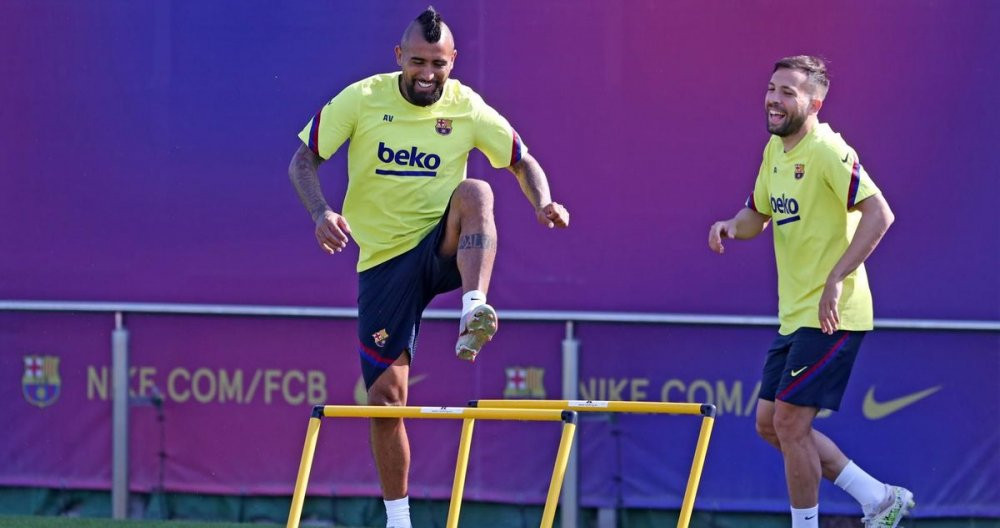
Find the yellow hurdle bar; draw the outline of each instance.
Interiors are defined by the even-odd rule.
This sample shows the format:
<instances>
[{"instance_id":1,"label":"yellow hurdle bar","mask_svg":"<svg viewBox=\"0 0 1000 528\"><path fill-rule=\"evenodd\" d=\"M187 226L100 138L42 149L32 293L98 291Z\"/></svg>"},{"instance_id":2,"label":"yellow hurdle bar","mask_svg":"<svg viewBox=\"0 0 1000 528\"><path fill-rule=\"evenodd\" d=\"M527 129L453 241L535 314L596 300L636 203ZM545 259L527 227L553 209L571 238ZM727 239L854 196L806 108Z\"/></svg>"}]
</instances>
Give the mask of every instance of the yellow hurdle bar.
<instances>
[{"instance_id":1,"label":"yellow hurdle bar","mask_svg":"<svg viewBox=\"0 0 1000 528\"><path fill-rule=\"evenodd\" d=\"M711 415L707 414L703 418L690 473L677 524L678 528L687 528L693 511L695 498L700 481L705 459L707 454L708 445L714 423L715 407L711 405Z\"/></svg>"},{"instance_id":2,"label":"yellow hurdle bar","mask_svg":"<svg viewBox=\"0 0 1000 528\"><path fill-rule=\"evenodd\" d=\"M301 517L305 496L306 487L308 482L318 437L321 421L314 408L313 416L309 420L305 442L295 487L294 490L287 528L298 528Z\"/></svg>"},{"instance_id":3,"label":"yellow hurdle bar","mask_svg":"<svg viewBox=\"0 0 1000 528\"><path fill-rule=\"evenodd\" d=\"M446 528L457 528L464 491L464 486L467 472L468 460L471 448L471 441L475 420L466 417L463 422L456 465L455 473L448 515L446 524Z\"/></svg>"},{"instance_id":4,"label":"yellow hurdle bar","mask_svg":"<svg viewBox=\"0 0 1000 528\"><path fill-rule=\"evenodd\" d=\"M510 409L490 408L455 407L417 407L383 406L333 405L322 406L323 417L389 418L455 419L517 420L522 421L563 421L562 409L527 409L523 407Z\"/></svg>"},{"instance_id":5,"label":"yellow hurdle bar","mask_svg":"<svg viewBox=\"0 0 1000 528\"><path fill-rule=\"evenodd\" d=\"M702 422L688 481L680 510L677 528L688 528L693 510L695 498L700 481L716 413L716 406L709 404L662 402L607 401L593 400L505 400L470 400L469 405L474 408L515 409L558 409L582 412L617 412L659 414L703 415Z\"/></svg>"},{"instance_id":6,"label":"yellow hurdle bar","mask_svg":"<svg viewBox=\"0 0 1000 528\"><path fill-rule=\"evenodd\" d=\"M463 426L446 528L457 528L467 469L473 429L475 420L564 421L563 430L540 528L551 528L575 433L577 415L574 411L563 409L550 409L447 407L403 407L381 406L329 405L314 407L308 428L298 475L294 490L287 528L299 528L300 521L313 458L317 442L321 417L385 418L463 419Z\"/></svg>"},{"instance_id":7,"label":"yellow hurdle bar","mask_svg":"<svg viewBox=\"0 0 1000 528\"><path fill-rule=\"evenodd\" d=\"M527 400L504 399L500 400L471 400L468 405L479 408L530 409L549 409L572 410L580 412L617 412L663 414L704 415L704 404L696 403L613 401L585 400Z\"/></svg>"},{"instance_id":8,"label":"yellow hurdle bar","mask_svg":"<svg viewBox=\"0 0 1000 528\"><path fill-rule=\"evenodd\" d=\"M549 489L543 512L540 528L549 528L553 525L562 485L568 464L575 432L576 424L567 420L564 425L555 465L552 475Z\"/></svg>"}]
</instances>

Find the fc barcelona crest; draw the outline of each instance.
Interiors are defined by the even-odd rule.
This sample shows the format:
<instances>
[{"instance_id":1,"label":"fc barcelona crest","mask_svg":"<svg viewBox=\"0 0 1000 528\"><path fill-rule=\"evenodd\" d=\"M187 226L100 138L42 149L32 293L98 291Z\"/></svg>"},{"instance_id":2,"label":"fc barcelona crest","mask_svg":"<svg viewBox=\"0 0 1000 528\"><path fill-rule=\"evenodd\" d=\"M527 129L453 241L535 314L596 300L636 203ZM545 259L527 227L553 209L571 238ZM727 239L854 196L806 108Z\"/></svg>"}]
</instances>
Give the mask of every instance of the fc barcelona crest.
<instances>
[{"instance_id":1,"label":"fc barcelona crest","mask_svg":"<svg viewBox=\"0 0 1000 528\"><path fill-rule=\"evenodd\" d=\"M794 171L794 175L795 179L802 179L804 176L805 168L804 164L795 164Z\"/></svg>"},{"instance_id":2,"label":"fc barcelona crest","mask_svg":"<svg viewBox=\"0 0 1000 528\"><path fill-rule=\"evenodd\" d=\"M60 395L61 381L59 374L59 358L55 356L24 356L24 362L25 370L22 379L22 391L25 398L30 404L43 408L54 403Z\"/></svg>"},{"instance_id":3,"label":"fc barcelona crest","mask_svg":"<svg viewBox=\"0 0 1000 528\"><path fill-rule=\"evenodd\" d=\"M382 329L372 334L372 337L376 345L380 347L384 347L389 337L389 335L385 329Z\"/></svg>"},{"instance_id":4,"label":"fc barcelona crest","mask_svg":"<svg viewBox=\"0 0 1000 528\"><path fill-rule=\"evenodd\" d=\"M546 393L543 381L545 369L540 367L532 367L515 366L505 368L507 380L504 395L505 398L546 398Z\"/></svg>"},{"instance_id":5,"label":"fc barcelona crest","mask_svg":"<svg viewBox=\"0 0 1000 528\"><path fill-rule=\"evenodd\" d=\"M448 119L437 119L435 128L436 132L442 135L449 135L452 130L452 120Z\"/></svg>"}]
</instances>

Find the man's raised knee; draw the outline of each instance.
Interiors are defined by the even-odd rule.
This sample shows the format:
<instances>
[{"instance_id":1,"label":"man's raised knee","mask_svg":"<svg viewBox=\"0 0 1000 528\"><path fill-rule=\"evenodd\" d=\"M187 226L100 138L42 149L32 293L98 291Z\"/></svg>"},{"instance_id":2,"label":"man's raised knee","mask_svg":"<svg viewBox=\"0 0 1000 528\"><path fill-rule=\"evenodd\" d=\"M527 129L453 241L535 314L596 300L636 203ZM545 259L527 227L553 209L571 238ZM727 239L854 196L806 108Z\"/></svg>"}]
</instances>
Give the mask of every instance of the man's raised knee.
<instances>
[{"instance_id":1,"label":"man's raised knee","mask_svg":"<svg viewBox=\"0 0 1000 528\"><path fill-rule=\"evenodd\" d=\"M466 179L459 184L454 193L457 206L464 209L483 209L492 210L493 202L493 193L489 184L483 180L471 179Z\"/></svg>"}]
</instances>

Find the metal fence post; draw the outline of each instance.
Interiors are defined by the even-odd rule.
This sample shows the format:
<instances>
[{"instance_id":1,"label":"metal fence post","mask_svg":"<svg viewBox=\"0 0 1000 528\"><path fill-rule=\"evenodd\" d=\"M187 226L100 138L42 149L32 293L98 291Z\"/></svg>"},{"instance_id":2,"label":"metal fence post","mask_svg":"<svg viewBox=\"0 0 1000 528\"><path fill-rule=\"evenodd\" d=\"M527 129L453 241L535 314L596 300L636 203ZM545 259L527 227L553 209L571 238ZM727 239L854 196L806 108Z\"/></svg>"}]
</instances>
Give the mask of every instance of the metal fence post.
<instances>
[{"instance_id":1,"label":"metal fence post","mask_svg":"<svg viewBox=\"0 0 1000 528\"><path fill-rule=\"evenodd\" d=\"M565 338L562 342L562 398L568 400L578 400L579 371L579 341L574 338L574 321L566 321L566 329ZM579 511L578 494L579 487L578 476L578 449L574 442L570 455L564 478L564 482L560 504L562 528L577 528Z\"/></svg>"},{"instance_id":2,"label":"metal fence post","mask_svg":"<svg viewBox=\"0 0 1000 528\"><path fill-rule=\"evenodd\" d=\"M115 312L115 328L112 333L112 419L113 423L112 440L112 518L125 520L128 516L128 498L129 490L128 467L128 430L129 384L128 331L124 328L122 312Z\"/></svg>"}]
</instances>

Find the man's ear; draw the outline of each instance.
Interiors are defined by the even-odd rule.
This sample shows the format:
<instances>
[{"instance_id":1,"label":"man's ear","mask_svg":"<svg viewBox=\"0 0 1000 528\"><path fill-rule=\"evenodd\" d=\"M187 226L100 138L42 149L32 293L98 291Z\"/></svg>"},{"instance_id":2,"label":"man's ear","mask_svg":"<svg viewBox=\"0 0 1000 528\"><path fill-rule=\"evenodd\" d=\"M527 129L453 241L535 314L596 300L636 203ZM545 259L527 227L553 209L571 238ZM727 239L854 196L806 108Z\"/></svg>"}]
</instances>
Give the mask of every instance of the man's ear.
<instances>
[{"instance_id":1,"label":"man's ear","mask_svg":"<svg viewBox=\"0 0 1000 528\"><path fill-rule=\"evenodd\" d=\"M818 114L823 104L823 100L818 98L811 98L809 109L810 114Z\"/></svg>"}]
</instances>

